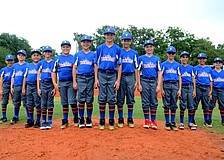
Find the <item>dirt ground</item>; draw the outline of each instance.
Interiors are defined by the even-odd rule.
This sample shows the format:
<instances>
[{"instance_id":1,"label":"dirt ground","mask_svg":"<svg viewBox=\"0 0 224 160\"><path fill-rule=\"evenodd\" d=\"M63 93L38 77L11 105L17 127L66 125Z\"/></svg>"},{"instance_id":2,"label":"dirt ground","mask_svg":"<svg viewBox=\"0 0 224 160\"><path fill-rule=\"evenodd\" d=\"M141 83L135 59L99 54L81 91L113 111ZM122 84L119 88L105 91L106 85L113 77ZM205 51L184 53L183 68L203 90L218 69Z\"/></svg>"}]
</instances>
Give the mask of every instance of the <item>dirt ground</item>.
<instances>
[{"instance_id":1,"label":"dirt ground","mask_svg":"<svg viewBox=\"0 0 224 160\"><path fill-rule=\"evenodd\" d=\"M192 159L190 160L199 159L209 159L213 160L220 159L224 159L224 136L209 132L205 129L200 127L197 131L192 131L188 129L176 131L165 131L164 126L164 122L158 122L159 129L157 131L150 129L145 129L142 127L143 123L143 119L135 119L135 128L129 128L126 126L123 128L117 128L113 131L109 131L108 127L102 131L97 129L98 119L93 119L93 128L88 128L80 129L73 126L71 120L69 127L63 130L60 129L61 120L55 120L51 130L42 130L33 128L25 129L23 124L9 125L5 125L0 128L0 159L20 160L27 159L77 159L86 160L90 159L96 160L107 159L120 160L139 159L143 160L156 159L170 159L175 160Z\"/></svg>"}]
</instances>

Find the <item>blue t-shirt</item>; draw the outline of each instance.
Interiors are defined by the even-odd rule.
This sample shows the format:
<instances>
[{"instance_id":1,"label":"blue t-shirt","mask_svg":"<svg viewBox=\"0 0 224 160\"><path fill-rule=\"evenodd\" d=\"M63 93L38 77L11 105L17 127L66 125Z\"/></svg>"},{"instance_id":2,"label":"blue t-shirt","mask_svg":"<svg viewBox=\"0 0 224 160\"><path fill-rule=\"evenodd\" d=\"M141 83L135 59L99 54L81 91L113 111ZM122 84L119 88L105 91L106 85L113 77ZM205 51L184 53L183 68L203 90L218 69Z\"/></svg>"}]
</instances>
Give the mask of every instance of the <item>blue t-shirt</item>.
<instances>
[{"instance_id":1,"label":"blue t-shirt","mask_svg":"<svg viewBox=\"0 0 224 160\"><path fill-rule=\"evenodd\" d=\"M194 74L194 67L188 64L187 66L180 65L180 72L182 80L182 84L188 84L193 83L192 77L196 76Z\"/></svg>"},{"instance_id":2,"label":"blue t-shirt","mask_svg":"<svg viewBox=\"0 0 224 160\"><path fill-rule=\"evenodd\" d=\"M74 56L75 56L75 61L74 65L78 66L77 73L78 74L93 74L94 72L95 55L95 53L91 51L87 53L86 53L82 51L79 51L81 52L77 52Z\"/></svg>"},{"instance_id":3,"label":"blue t-shirt","mask_svg":"<svg viewBox=\"0 0 224 160\"><path fill-rule=\"evenodd\" d=\"M17 63L13 64L13 73L12 77L14 78L14 84L12 85L17 86L22 86L23 84L24 75L26 70L27 64L26 62L22 64Z\"/></svg>"},{"instance_id":4,"label":"blue t-shirt","mask_svg":"<svg viewBox=\"0 0 224 160\"><path fill-rule=\"evenodd\" d=\"M138 52L134 50L130 49L131 50L127 51L123 49L121 49L121 58L122 68L122 72L130 72L134 73L136 68L138 68Z\"/></svg>"},{"instance_id":5,"label":"blue t-shirt","mask_svg":"<svg viewBox=\"0 0 224 160\"><path fill-rule=\"evenodd\" d=\"M36 83L37 81L37 75L39 67L37 62L37 64L32 63L28 63L27 66L26 71L24 75L24 77L28 78L25 80L29 83Z\"/></svg>"},{"instance_id":6,"label":"blue t-shirt","mask_svg":"<svg viewBox=\"0 0 224 160\"><path fill-rule=\"evenodd\" d=\"M168 61L163 62L162 65L162 71L164 79L164 81L179 81L179 77L178 77L180 74L180 64L178 62L174 61L172 63L167 60Z\"/></svg>"},{"instance_id":7,"label":"blue t-shirt","mask_svg":"<svg viewBox=\"0 0 224 160\"><path fill-rule=\"evenodd\" d=\"M121 49L118 45L114 44L110 47L108 47L105 43L97 47L96 54L95 53L96 57L95 59L99 69L104 70L117 70L117 65L121 65L121 56L120 58Z\"/></svg>"},{"instance_id":8,"label":"blue t-shirt","mask_svg":"<svg viewBox=\"0 0 224 160\"><path fill-rule=\"evenodd\" d=\"M210 86L210 83L212 80L211 74L212 70L209 66L205 66L203 67L199 65L198 65L194 67L194 72L196 80L196 84L204 85L206 86Z\"/></svg>"},{"instance_id":9,"label":"blue t-shirt","mask_svg":"<svg viewBox=\"0 0 224 160\"><path fill-rule=\"evenodd\" d=\"M63 54L58 56L57 56L54 61L55 61L54 66L52 70L52 72L58 72L58 75L59 81L62 80L72 80L73 76L72 78L72 71L74 62L75 64L75 60L74 56L70 54L66 56Z\"/></svg>"},{"instance_id":10,"label":"blue t-shirt","mask_svg":"<svg viewBox=\"0 0 224 160\"><path fill-rule=\"evenodd\" d=\"M159 57L153 55L149 57L150 56L144 55L143 55L139 57L139 66L138 70L141 71L140 74L141 75L145 76L149 78L157 78L158 76L158 71L161 71L161 61Z\"/></svg>"},{"instance_id":11,"label":"blue t-shirt","mask_svg":"<svg viewBox=\"0 0 224 160\"><path fill-rule=\"evenodd\" d=\"M213 83L213 87L217 88L221 88L224 89L224 70L222 70L219 72L218 72L214 69L213 71L212 69L211 77L212 75Z\"/></svg>"},{"instance_id":12,"label":"blue t-shirt","mask_svg":"<svg viewBox=\"0 0 224 160\"><path fill-rule=\"evenodd\" d=\"M11 82L11 78L13 73L13 68L11 67L10 69L7 65L6 67L2 68L0 72L1 72L0 75L3 79L3 82L7 82L10 83Z\"/></svg>"},{"instance_id":13,"label":"blue t-shirt","mask_svg":"<svg viewBox=\"0 0 224 160\"><path fill-rule=\"evenodd\" d=\"M45 60L41 60L38 64L38 71L42 72L41 73L41 75L40 80L52 82L51 71L53 69L54 65L54 61L52 60L48 62L44 59Z\"/></svg>"}]
</instances>

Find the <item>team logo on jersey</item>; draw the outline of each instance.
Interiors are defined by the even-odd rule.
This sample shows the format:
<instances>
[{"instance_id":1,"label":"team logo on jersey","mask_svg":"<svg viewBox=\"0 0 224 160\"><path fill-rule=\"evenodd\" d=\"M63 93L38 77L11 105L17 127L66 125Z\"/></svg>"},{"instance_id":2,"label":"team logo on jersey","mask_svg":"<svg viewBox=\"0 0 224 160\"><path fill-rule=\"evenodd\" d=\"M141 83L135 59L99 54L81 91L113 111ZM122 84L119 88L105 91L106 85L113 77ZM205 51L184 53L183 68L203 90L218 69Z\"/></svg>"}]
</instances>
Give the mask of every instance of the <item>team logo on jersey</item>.
<instances>
[{"instance_id":1,"label":"team logo on jersey","mask_svg":"<svg viewBox=\"0 0 224 160\"><path fill-rule=\"evenodd\" d=\"M59 66L61 67L72 67L72 63L70 63L67 61L63 63L60 63Z\"/></svg>"},{"instance_id":2,"label":"team logo on jersey","mask_svg":"<svg viewBox=\"0 0 224 160\"><path fill-rule=\"evenodd\" d=\"M51 70L48 68L44 69L42 69L42 72L49 73L51 73Z\"/></svg>"},{"instance_id":3,"label":"team logo on jersey","mask_svg":"<svg viewBox=\"0 0 224 160\"><path fill-rule=\"evenodd\" d=\"M171 69L166 70L166 74L167 73L177 74L177 70L174 70L173 68L169 68Z\"/></svg>"},{"instance_id":4,"label":"team logo on jersey","mask_svg":"<svg viewBox=\"0 0 224 160\"><path fill-rule=\"evenodd\" d=\"M146 68L156 68L157 65L151 62L150 62L146 64L143 64L143 67Z\"/></svg>"},{"instance_id":5,"label":"team logo on jersey","mask_svg":"<svg viewBox=\"0 0 224 160\"><path fill-rule=\"evenodd\" d=\"M224 82L224 78L219 77L215 79L214 78L214 82Z\"/></svg>"},{"instance_id":6,"label":"team logo on jersey","mask_svg":"<svg viewBox=\"0 0 224 160\"><path fill-rule=\"evenodd\" d=\"M211 75L205 72L201 72L203 73L198 73L197 76L200 77L209 77Z\"/></svg>"},{"instance_id":7,"label":"team logo on jersey","mask_svg":"<svg viewBox=\"0 0 224 160\"><path fill-rule=\"evenodd\" d=\"M38 71L34 69L30 70L29 69L28 74L37 74Z\"/></svg>"},{"instance_id":8,"label":"team logo on jersey","mask_svg":"<svg viewBox=\"0 0 224 160\"><path fill-rule=\"evenodd\" d=\"M92 65L92 62L86 59L85 60L81 60L80 63L82 65Z\"/></svg>"},{"instance_id":9,"label":"team logo on jersey","mask_svg":"<svg viewBox=\"0 0 224 160\"><path fill-rule=\"evenodd\" d=\"M122 59L122 63L133 63L133 60L128 57L126 57Z\"/></svg>"},{"instance_id":10,"label":"team logo on jersey","mask_svg":"<svg viewBox=\"0 0 224 160\"><path fill-rule=\"evenodd\" d=\"M23 72L21 71L19 71L15 73L15 76L23 76Z\"/></svg>"},{"instance_id":11,"label":"team logo on jersey","mask_svg":"<svg viewBox=\"0 0 224 160\"><path fill-rule=\"evenodd\" d=\"M187 73L189 72L185 72L180 76L185 77L191 77L191 74Z\"/></svg>"},{"instance_id":12,"label":"team logo on jersey","mask_svg":"<svg viewBox=\"0 0 224 160\"><path fill-rule=\"evenodd\" d=\"M101 61L108 61L115 62L115 58L110 56L109 54L107 55L106 55L102 57L101 56Z\"/></svg>"},{"instance_id":13,"label":"team logo on jersey","mask_svg":"<svg viewBox=\"0 0 224 160\"><path fill-rule=\"evenodd\" d=\"M10 76L10 72L6 73L5 72L4 77L9 77Z\"/></svg>"}]
</instances>

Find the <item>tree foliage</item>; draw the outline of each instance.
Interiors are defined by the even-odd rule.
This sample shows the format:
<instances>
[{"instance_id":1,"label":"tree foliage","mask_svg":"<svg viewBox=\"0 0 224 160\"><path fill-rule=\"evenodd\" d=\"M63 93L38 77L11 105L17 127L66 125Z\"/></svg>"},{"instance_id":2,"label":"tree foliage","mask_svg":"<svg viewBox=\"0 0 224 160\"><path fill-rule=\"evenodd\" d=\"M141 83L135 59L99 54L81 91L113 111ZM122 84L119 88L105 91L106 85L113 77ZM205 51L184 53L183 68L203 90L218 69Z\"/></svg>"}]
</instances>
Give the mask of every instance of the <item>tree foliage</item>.
<instances>
[{"instance_id":1,"label":"tree foliage","mask_svg":"<svg viewBox=\"0 0 224 160\"><path fill-rule=\"evenodd\" d=\"M155 42L155 47L154 54L160 57L163 62L167 59L166 54L166 49L169 45L173 45L177 49L177 53L176 60L180 61L179 60L179 54L183 51L188 51L191 55L189 60L191 65L197 65L197 55L201 52L207 53L208 59L208 64L212 64L215 57L220 57L224 59L224 44L219 44L216 48L208 38L197 38L193 35L177 27L168 27L167 29L159 30L155 30L151 28L138 28L132 25L129 25L128 28L121 28L117 26L103 26L100 28L96 29L96 32L92 34L93 44L90 49L95 51L97 46L106 42L103 35L105 28L110 27L115 28L116 32L116 37L113 41L121 47L121 43L120 38L122 34L126 31L128 31L132 34L133 38L132 43L132 49L138 51L139 55L145 54L144 47L144 42L151 39ZM74 40L78 45L78 49L81 50L80 42L81 38L84 34L74 33Z\"/></svg>"}]
</instances>

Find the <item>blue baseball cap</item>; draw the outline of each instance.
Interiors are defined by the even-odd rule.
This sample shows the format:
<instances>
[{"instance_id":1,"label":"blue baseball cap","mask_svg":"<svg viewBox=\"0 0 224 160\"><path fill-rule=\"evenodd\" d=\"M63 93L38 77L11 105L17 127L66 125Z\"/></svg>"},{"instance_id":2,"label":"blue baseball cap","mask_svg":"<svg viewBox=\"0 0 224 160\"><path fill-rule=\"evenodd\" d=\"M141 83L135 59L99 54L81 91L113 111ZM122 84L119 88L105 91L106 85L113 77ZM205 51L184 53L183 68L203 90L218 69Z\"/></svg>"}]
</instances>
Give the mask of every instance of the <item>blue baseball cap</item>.
<instances>
[{"instance_id":1,"label":"blue baseball cap","mask_svg":"<svg viewBox=\"0 0 224 160\"><path fill-rule=\"evenodd\" d=\"M166 53L176 53L176 48L172 46L170 46L166 49Z\"/></svg>"},{"instance_id":2,"label":"blue baseball cap","mask_svg":"<svg viewBox=\"0 0 224 160\"><path fill-rule=\"evenodd\" d=\"M154 46L154 42L151 40L146 40L144 44L144 47L148 45L150 45Z\"/></svg>"},{"instance_id":3,"label":"blue baseball cap","mask_svg":"<svg viewBox=\"0 0 224 160\"><path fill-rule=\"evenodd\" d=\"M39 49L35 49L31 51L31 55L35 53L41 54L41 51Z\"/></svg>"},{"instance_id":4,"label":"blue baseball cap","mask_svg":"<svg viewBox=\"0 0 224 160\"><path fill-rule=\"evenodd\" d=\"M190 56L189 52L185 51L183 51L182 53L181 51L180 57L184 55L187 55L189 58Z\"/></svg>"},{"instance_id":5,"label":"blue baseball cap","mask_svg":"<svg viewBox=\"0 0 224 160\"><path fill-rule=\"evenodd\" d=\"M9 60L14 61L14 59L13 55L9 54L8 54L5 59L7 61L11 61Z\"/></svg>"},{"instance_id":6,"label":"blue baseball cap","mask_svg":"<svg viewBox=\"0 0 224 160\"><path fill-rule=\"evenodd\" d=\"M207 57L205 53L199 53L197 57L197 59L202 59L203 58L207 59Z\"/></svg>"},{"instance_id":7,"label":"blue baseball cap","mask_svg":"<svg viewBox=\"0 0 224 160\"><path fill-rule=\"evenodd\" d=\"M81 37L81 43L83 41L87 41L92 42L91 37L87 35L85 35Z\"/></svg>"},{"instance_id":8,"label":"blue baseball cap","mask_svg":"<svg viewBox=\"0 0 224 160\"><path fill-rule=\"evenodd\" d=\"M49 46L45 46L43 50L43 52L48 51L52 52L52 48Z\"/></svg>"},{"instance_id":9,"label":"blue baseball cap","mask_svg":"<svg viewBox=\"0 0 224 160\"><path fill-rule=\"evenodd\" d=\"M124 32L122 36L121 35L121 40L127 39L131 40L132 39L132 35L128 32Z\"/></svg>"},{"instance_id":10,"label":"blue baseball cap","mask_svg":"<svg viewBox=\"0 0 224 160\"><path fill-rule=\"evenodd\" d=\"M116 33L114 28L110 27L109 27L105 29L104 34L106 34L110 33L115 35Z\"/></svg>"},{"instance_id":11,"label":"blue baseball cap","mask_svg":"<svg viewBox=\"0 0 224 160\"><path fill-rule=\"evenodd\" d=\"M17 52L17 56L19 54L24 54L22 55L26 56L26 51L24 50L20 50Z\"/></svg>"},{"instance_id":12,"label":"blue baseball cap","mask_svg":"<svg viewBox=\"0 0 224 160\"><path fill-rule=\"evenodd\" d=\"M66 40L64 40L63 42L62 40L61 46L66 45L67 45L71 46L70 42Z\"/></svg>"},{"instance_id":13,"label":"blue baseball cap","mask_svg":"<svg viewBox=\"0 0 224 160\"><path fill-rule=\"evenodd\" d=\"M223 60L220 58L218 57L214 59L214 62L219 62L223 63Z\"/></svg>"}]
</instances>

